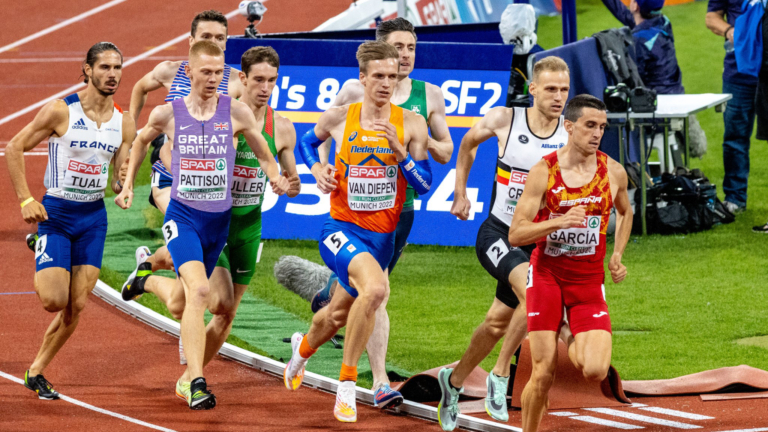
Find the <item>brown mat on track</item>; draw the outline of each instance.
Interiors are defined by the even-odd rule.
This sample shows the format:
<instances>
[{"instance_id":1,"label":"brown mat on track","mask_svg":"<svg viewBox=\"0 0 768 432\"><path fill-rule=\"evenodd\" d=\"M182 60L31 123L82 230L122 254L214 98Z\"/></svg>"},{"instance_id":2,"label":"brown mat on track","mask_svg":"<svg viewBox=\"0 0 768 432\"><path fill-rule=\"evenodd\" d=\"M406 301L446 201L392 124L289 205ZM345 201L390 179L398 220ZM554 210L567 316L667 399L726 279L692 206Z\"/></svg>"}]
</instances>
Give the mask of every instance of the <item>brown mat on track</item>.
<instances>
[{"instance_id":1,"label":"brown mat on track","mask_svg":"<svg viewBox=\"0 0 768 432\"><path fill-rule=\"evenodd\" d=\"M549 393L549 410L603 407L621 407L631 403L622 390L621 381L617 371L612 366L607 378L600 383L589 382L584 379L582 373L575 368L568 358L566 345L558 339L558 361L556 369L555 381ZM527 337L523 342L512 389L511 407L521 408L521 394L531 375L532 366L529 341Z\"/></svg>"},{"instance_id":2,"label":"brown mat on track","mask_svg":"<svg viewBox=\"0 0 768 432\"><path fill-rule=\"evenodd\" d=\"M713 393L738 393L768 390L768 371L763 370L744 365L729 367L706 371L665 380L623 381L624 390L631 395L653 396Z\"/></svg>"},{"instance_id":3,"label":"brown mat on track","mask_svg":"<svg viewBox=\"0 0 768 432\"><path fill-rule=\"evenodd\" d=\"M768 399L768 392L756 392L754 393L734 393L712 394L706 394L700 395L701 401L717 401L732 400L755 399Z\"/></svg>"},{"instance_id":4,"label":"brown mat on track","mask_svg":"<svg viewBox=\"0 0 768 432\"><path fill-rule=\"evenodd\" d=\"M412 376L407 380L401 383L392 383L392 388L401 392L404 398L416 402L435 402L439 401L440 395L440 390L437 378L438 373L443 367L452 368L458 364L458 361L447 365L437 367ZM460 399L472 399L485 398L487 391L486 380L489 374L477 366L464 382L464 392Z\"/></svg>"}]
</instances>

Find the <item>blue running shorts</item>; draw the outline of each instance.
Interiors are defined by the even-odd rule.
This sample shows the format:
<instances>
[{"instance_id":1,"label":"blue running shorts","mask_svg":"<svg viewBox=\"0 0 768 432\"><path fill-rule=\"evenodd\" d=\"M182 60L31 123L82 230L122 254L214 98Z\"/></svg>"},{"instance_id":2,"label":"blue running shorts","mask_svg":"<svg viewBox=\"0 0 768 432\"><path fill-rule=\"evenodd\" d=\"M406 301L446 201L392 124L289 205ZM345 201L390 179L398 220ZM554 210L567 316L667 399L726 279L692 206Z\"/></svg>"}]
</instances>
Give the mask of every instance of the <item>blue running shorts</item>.
<instances>
[{"instance_id":1,"label":"blue running shorts","mask_svg":"<svg viewBox=\"0 0 768 432\"><path fill-rule=\"evenodd\" d=\"M394 239L395 233L380 233L367 230L349 222L339 221L328 217L323 227L319 244L321 256L325 263L338 277L338 282L352 297L356 298L358 294L357 290L350 286L348 268L351 261L356 255L365 252L371 253L383 270L386 269L392 258L394 251Z\"/></svg>"},{"instance_id":2,"label":"blue running shorts","mask_svg":"<svg viewBox=\"0 0 768 432\"><path fill-rule=\"evenodd\" d=\"M198 261L204 264L207 276L209 279L228 238L231 210L220 212L206 212L193 209L171 198L166 212L162 232L168 249L171 255L177 274L181 266L187 262Z\"/></svg>"},{"instance_id":3,"label":"blue running shorts","mask_svg":"<svg viewBox=\"0 0 768 432\"><path fill-rule=\"evenodd\" d=\"M54 267L63 268L70 272L73 266L88 265L101 269L105 241L107 230L107 213L103 200L88 202L75 202L51 196L45 195L42 201L48 215L48 220L39 223L38 228L39 238L35 246L36 271Z\"/></svg>"}]
</instances>

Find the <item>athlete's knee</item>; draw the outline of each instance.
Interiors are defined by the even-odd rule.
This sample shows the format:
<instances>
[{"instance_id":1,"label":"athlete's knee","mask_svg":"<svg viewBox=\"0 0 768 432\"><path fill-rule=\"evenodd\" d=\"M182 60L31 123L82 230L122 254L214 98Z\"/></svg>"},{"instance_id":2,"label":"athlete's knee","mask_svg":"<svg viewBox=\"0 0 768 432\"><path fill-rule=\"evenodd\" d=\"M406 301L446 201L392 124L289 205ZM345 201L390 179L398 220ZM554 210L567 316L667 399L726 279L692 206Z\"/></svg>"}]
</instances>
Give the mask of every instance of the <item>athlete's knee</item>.
<instances>
[{"instance_id":1,"label":"athlete's knee","mask_svg":"<svg viewBox=\"0 0 768 432\"><path fill-rule=\"evenodd\" d=\"M551 362L548 361L533 365L531 377L529 382L533 387L534 391L541 393L545 393L549 391L555 379L555 370Z\"/></svg>"},{"instance_id":2,"label":"athlete's knee","mask_svg":"<svg viewBox=\"0 0 768 432\"><path fill-rule=\"evenodd\" d=\"M385 278L377 281L368 282L364 289L356 301L362 301L366 303L368 307L375 311L382 304L387 296L389 289L388 281Z\"/></svg>"},{"instance_id":3,"label":"athlete's knee","mask_svg":"<svg viewBox=\"0 0 768 432\"><path fill-rule=\"evenodd\" d=\"M597 382L601 382L606 378L608 371L609 367L598 363L594 361L586 361L582 368L582 373L584 377L588 381Z\"/></svg>"},{"instance_id":4,"label":"athlete's knee","mask_svg":"<svg viewBox=\"0 0 768 432\"><path fill-rule=\"evenodd\" d=\"M189 291L189 295L187 299L187 304L191 304L195 306L200 306L207 307L210 294L210 287L208 283L204 282L190 287Z\"/></svg>"},{"instance_id":5,"label":"athlete's knee","mask_svg":"<svg viewBox=\"0 0 768 432\"><path fill-rule=\"evenodd\" d=\"M236 305L234 299L224 299L220 298L212 304L209 308L210 313L228 325L230 323L234 320L236 312Z\"/></svg>"},{"instance_id":6,"label":"athlete's knee","mask_svg":"<svg viewBox=\"0 0 768 432\"><path fill-rule=\"evenodd\" d=\"M48 312L54 313L63 310L67 307L69 301L67 293L56 293L54 294L48 294L39 296L44 309Z\"/></svg>"},{"instance_id":7,"label":"athlete's knee","mask_svg":"<svg viewBox=\"0 0 768 432\"><path fill-rule=\"evenodd\" d=\"M488 312L482 325L483 330L491 337L497 340L501 339L505 334L509 323L509 319L506 319L498 314L492 310Z\"/></svg>"}]
</instances>

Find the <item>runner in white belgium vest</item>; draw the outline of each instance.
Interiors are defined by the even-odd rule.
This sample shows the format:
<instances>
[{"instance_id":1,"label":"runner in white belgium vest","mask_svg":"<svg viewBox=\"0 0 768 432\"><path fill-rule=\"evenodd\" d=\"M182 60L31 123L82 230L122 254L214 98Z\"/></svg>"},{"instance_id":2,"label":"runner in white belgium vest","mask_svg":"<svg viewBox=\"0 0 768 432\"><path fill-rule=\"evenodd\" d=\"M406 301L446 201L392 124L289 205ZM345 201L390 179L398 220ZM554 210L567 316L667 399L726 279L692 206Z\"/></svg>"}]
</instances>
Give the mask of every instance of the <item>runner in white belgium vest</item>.
<instances>
[{"instance_id":1,"label":"runner in white belgium vest","mask_svg":"<svg viewBox=\"0 0 768 432\"><path fill-rule=\"evenodd\" d=\"M45 310L57 313L44 336L42 346L24 378L24 385L45 400L57 399L59 395L41 374L75 330L87 297L98 281L107 229L107 214L103 199L108 180L108 169L113 159L118 168L126 158L136 132L134 122L112 100L121 80L123 59L118 47L108 42L100 42L89 49L82 70L87 86L85 90L46 104L31 122L12 139L6 150L6 159L13 185L21 206L22 216L27 223L38 223L38 233L28 242L35 252L35 288ZM45 180L47 191L41 202L34 201L26 182L23 152L31 150L48 137L49 157ZM111 186L116 194L122 189L115 172Z\"/></svg>"},{"instance_id":2,"label":"runner in white belgium vest","mask_svg":"<svg viewBox=\"0 0 768 432\"><path fill-rule=\"evenodd\" d=\"M437 377L443 391L438 410L441 425L446 431L455 428L459 392L467 376L491 351L502 336L506 336L496 363L487 380L488 393L485 402L486 411L496 420L508 421L506 399L511 359L526 333L525 285L529 258L534 246L521 248L511 247L507 239L510 225L518 200L522 194L528 172L541 158L566 144L568 136L563 126L562 112L566 103L570 86L569 70L564 61L556 57L547 57L535 63L530 90L534 103L532 108L493 108L463 138L457 159L455 197L451 213L466 221L471 215L471 204L466 191L467 180L478 145L495 136L498 140L498 156L493 176L492 202L488 217L481 226L477 234L476 253L481 264L497 281L496 296L482 324L477 328L463 357L454 369L442 369Z\"/></svg>"}]
</instances>

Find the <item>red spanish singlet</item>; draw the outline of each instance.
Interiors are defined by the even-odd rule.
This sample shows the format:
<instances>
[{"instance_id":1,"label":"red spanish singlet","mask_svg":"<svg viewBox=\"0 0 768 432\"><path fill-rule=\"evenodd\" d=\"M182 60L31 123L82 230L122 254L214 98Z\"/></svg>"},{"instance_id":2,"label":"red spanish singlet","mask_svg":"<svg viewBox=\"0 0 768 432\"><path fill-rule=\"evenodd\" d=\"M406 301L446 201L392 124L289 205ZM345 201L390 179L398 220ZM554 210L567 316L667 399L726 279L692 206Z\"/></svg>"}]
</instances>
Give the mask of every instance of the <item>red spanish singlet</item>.
<instances>
[{"instance_id":1,"label":"red spanish singlet","mask_svg":"<svg viewBox=\"0 0 768 432\"><path fill-rule=\"evenodd\" d=\"M575 206L581 205L586 207L586 217L581 226L558 230L539 240L531 258L526 295L529 331L558 330L562 320L562 310L565 305L573 334L596 329L610 331L610 320L604 294L604 259L606 251L606 229L613 204L608 173L608 157L604 152L597 151L597 168L593 179L581 187L569 187L563 180L556 151L543 158L548 168L548 181L544 208L540 210L535 220L539 222L559 217Z\"/></svg>"}]
</instances>

